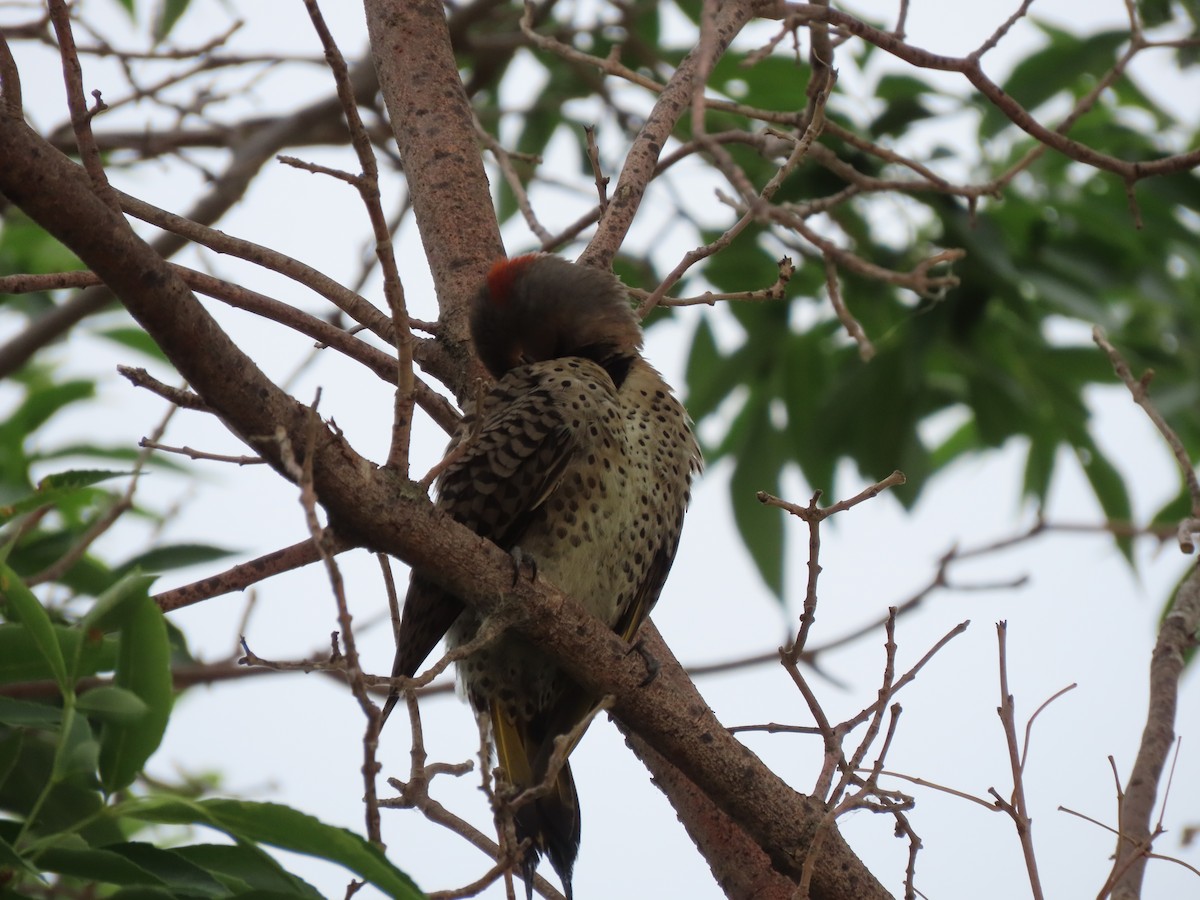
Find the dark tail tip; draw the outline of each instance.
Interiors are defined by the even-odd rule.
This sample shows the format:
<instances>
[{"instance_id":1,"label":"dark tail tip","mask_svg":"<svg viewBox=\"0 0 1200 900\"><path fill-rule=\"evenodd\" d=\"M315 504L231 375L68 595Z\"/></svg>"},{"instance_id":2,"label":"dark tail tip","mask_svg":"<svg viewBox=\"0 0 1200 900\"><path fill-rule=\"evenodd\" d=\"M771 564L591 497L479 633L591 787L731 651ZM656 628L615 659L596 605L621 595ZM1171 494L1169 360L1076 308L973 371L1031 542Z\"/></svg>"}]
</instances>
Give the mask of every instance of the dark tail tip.
<instances>
[{"instance_id":1,"label":"dark tail tip","mask_svg":"<svg viewBox=\"0 0 1200 900\"><path fill-rule=\"evenodd\" d=\"M560 880L567 900L572 900L572 873L580 845L581 823L577 793L569 765L564 764L560 771L553 790L518 810L515 815L516 835L520 842L529 837L531 844L521 865L528 898L532 898L534 876L540 857L544 852Z\"/></svg>"},{"instance_id":2,"label":"dark tail tip","mask_svg":"<svg viewBox=\"0 0 1200 900\"><path fill-rule=\"evenodd\" d=\"M394 688L390 692L382 708L379 724L379 728L382 729L400 698L400 691Z\"/></svg>"}]
</instances>

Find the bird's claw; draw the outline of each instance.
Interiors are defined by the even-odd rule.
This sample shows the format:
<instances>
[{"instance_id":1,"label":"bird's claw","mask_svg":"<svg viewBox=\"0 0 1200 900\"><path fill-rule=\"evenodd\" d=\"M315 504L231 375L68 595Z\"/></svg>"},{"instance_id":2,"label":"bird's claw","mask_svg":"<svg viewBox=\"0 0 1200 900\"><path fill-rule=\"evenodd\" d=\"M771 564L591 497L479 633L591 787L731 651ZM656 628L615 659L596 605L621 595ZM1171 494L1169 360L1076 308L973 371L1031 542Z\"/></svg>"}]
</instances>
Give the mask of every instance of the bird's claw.
<instances>
[{"instance_id":1,"label":"bird's claw","mask_svg":"<svg viewBox=\"0 0 1200 900\"><path fill-rule=\"evenodd\" d=\"M512 587L516 586L523 572L527 572L528 581L536 580L538 570L536 560L533 556L526 553L518 546L514 546L510 552L513 563L513 574Z\"/></svg>"},{"instance_id":2,"label":"bird's claw","mask_svg":"<svg viewBox=\"0 0 1200 900\"><path fill-rule=\"evenodd\" d=\"M638 638L629 648L628 653L636 653L641 657L646 667L647 672L643 680L639 683L639 687L646 687L656 679L661 669L661 665L646 647L643 638Z\"/></svg>"}]
</instances>

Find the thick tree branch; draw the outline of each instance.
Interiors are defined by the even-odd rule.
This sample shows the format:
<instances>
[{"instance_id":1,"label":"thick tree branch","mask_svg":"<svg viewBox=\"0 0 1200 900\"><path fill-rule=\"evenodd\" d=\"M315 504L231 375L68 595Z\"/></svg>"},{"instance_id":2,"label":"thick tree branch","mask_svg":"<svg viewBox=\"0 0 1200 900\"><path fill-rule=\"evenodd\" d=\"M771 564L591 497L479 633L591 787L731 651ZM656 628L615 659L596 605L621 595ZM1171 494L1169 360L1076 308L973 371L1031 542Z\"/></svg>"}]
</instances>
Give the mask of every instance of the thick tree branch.
<instances>
[{"instance_id":1,"label":"thick tree branch","mask_svg":"<svg viewBox=\"0 0 1200 900\"><path fill-rule=\"evenodd\" d=\"M649 770L655 783L669 799L685 829L709 865L716 883L730 900L791 900L796 894L796 884L775 870L761 848L692 781L635 733L623 728L627 744ZM777 652L771 657L777 661Z\"/></svg>"}]
</instances>

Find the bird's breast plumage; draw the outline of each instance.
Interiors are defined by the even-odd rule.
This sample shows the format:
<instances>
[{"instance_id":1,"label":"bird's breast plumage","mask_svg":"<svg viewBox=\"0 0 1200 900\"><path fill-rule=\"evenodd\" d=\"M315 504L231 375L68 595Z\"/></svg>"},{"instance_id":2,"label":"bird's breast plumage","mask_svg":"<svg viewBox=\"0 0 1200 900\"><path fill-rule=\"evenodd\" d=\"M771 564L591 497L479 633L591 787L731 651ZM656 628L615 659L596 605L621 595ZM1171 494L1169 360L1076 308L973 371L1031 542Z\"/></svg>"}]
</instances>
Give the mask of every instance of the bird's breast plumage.
<instances>
[{"instance_id":1,"label":"bird's breast plumage","mask_svg":"<svg viewBox=\"0 0 1200 900\"><path fill-rule=\"evenodd\" d=\"M531 557L539 574L582 603L590 612L628 638L656 600L676 550L692 473L700 458L683 410L659 374L637 357L618 388L601 365L586 359L570 357L518 367L500 379L465 423L458 456L441 477L437 504L457 519L505 548ZM464 661L458 667L466 691L478 708L499 699L515 719L530 719L561 693L563 676L552 662L535 652L520 636L510 635ZM468 608L446 635L452 647L473 637L479 620Z\"/></svg>"}]
</instances>

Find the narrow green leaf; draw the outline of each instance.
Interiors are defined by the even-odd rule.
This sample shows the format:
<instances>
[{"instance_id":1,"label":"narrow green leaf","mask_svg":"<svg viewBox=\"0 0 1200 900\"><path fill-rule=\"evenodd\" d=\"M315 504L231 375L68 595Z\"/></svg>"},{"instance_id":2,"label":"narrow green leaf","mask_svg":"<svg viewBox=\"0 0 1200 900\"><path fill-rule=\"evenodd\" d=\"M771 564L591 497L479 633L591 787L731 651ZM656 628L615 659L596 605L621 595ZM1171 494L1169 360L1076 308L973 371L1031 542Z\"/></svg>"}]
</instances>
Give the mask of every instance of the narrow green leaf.
<instances>
[{"instance_id":1,"label":"narrow green leaf","mask_svg":"<svg viewBox=\"0 0 1200 900\"><path fill-rule=\"evenodd\" d=\"M784 595L784 552L785 538L784 513L776 508L765 506L757 498L757 493L764 490L775 494L779 493L779 477L783 461L779 445L780 439L770 423L765 402L753 399L742 413L745 423L744 439L736 454L736 463L730 486L735 521L761 577L781 603Z\"/></svg>"},{"instance_id":2,"label":"narrow green leaf","mask_svg":"<svg viewBox=\"0 0 1200 900\"><path fill-rule=\"evenodd\" d=\"M132 471L92 470L70 470L56 473L43 477L38 484L39 489L49 489L72 488L90 486L114 478L132 475Z\"/></svg>"},{"instance_id":3,"label":"narrow green leaf","mask_svg":"<svg viewBox=\"0 0 1200 900\"><path fill-rule=\"evenodd\" d=\"M13 698L0 695L0 723L13 727L24 727L47 728L56 726L61 722L62 714L60 709L56 706ZM5 774L0 770L0 777Z\"/></svg>"},{"instance_id":4,"label":"narrow green leaf","mask_svg":"<svg viewBox=\"0 0 1200 900\"><path fill-rule=\"evenodd\" d=\"M39 873L29 862L24 859L8 841L0 836L0 872L6 869L22 871L29 875L35 876ZM0 889L0 896L3 896L2 889Z\"/></svg>"},{"instance_id":5,"label":"narrow green leaf","mask_svg":"<svg viewBox=\"0 0 1200 900\"><path fill-rule=\"evenodd\" d=\"M1040 504L1044 504L1048 493L1059 444L1054 436L1038 434L1031 436L1025 464L1023 490L1026 495L1032 497Z\"/></svg>"},{"instance_id":6,"label":"narrow green leaf","mask_svg":"<svg viewBox=\"0 0 1200 900\"><path fill-rule=\"evenodd\" d=\"M199 544L176 544L156 547L127 561L118 567L118 571L130 571L134 569L151 572L157 572L210 562L231 556L235 551L213 545Z\"/></svg>"},{"instance_id":7,"label":"narrow green leaf","mask_svg":"<svg viewBox=\"0 0 1200 900\"><path fill-rule=\"evenodd\" d=\"M394 898L419 898L423 896L408 876L394 866L379 849L349 830L328 825L313 817L293 809L275 804L223 799L188 801L176 798L154 797L134 800L117 808L119 813L133 818L160 823L208 825L238 839L267 844L287 850L337 862Z\"/></svg>"},{"instance_id":8,"label":"narrow green leaf","mask_svg":"<svg viewBox=\"0 0 1200 900\"><path fill-rule=\"evenodd\" d=\"M78 832L80 836L71 840L83 840L98 845L124 839L111 820L92 818L103 809L103 799L98 790L94 762L90 771L70 771L74 766L64 761L58 764L62 779L51 785L48 793L44 788L54 779L58 735L26 729L12 774L0 788L0 807L13 814L27 820L32 816L39 834L49 835L55 832ZM79 737L84 739L89 729L83 716L73 716L73 721L80 726ZM19 826L10 834L2 828L12 820L0 819L0 833L14 843ZM77 750L81 745L78 741L71 746ZM35 815L34 804L40 804Z\"/></svg>"},{"instance_id":9,"label":"narrow green leaf","mask_svg":"<svg viewBox=\"0 0 1200 900\"><path fill-rule=\"evenodd\" d=\"M105 884L165 886L167 882L121 855L108 849L61 847L50 847L39 854L38 864L43 870L91 882L97 882Z\"/></svg>"},{"instance_id":10,"label":"narrow green leaf","mask_svg":"<svg viewBox=\"0 0 1200 900\"><path fill-rule=\"evenodd\" d=\"M72 457L86 457L124 463L136 463L141 451L134 447L125 445L117 446L103 446L87 443L78 443L59 446L52 449L45 449L31 455L31 459L38 461L46 461ZM149 462L154 467L182 473L190 471L187 465L176 461L163 454L157 454Z\"/></svg>"},{"instance_id":11,"label":"narrow green leaf","mask_svg":"<svg viewBox=\"0 0 1200 900\"><path fill-rule=\"evenodd\" d=\"M1124 481L1117 470L1090 439L1084 444L1075 448L1084 472L1108 520L1116 522L1129 522L1132 518L1131 504ZM1133 565L1132 539L1127 536L1115 538L1118 548L1129 563Z\"/></svg>"},{"instance_id":12,"label":"narrow green leaf","mask_svg":"<svg viewBox=\"0 0 1200 900\"><path fill-rule=\"evenodd\" d=\"M695 421L699 422L712 413L728 395L746 379L753 355L745 345L726 356L722 355L716 345L711 325L706 318L701 318L694 334L685 373L687 388L685 405Z\"/></svg>"},{"instance_id":13,"label":"narrow green leaf","mask_svg":"<svg viewBox=\"0 0 1200 900\"><path fill-rule=\"evenodd\" d=\"M120 327L107 329L99 332L99 335L122 346L132 349L156 361L168 362L166 357L156 343L144 330L134 327Z\"/></svg>"},{"instance_id":14,"label":"narrow green leaf","mask_svg":"<svg viewBox=\"0 0 1200 900\"><path fill-rule=\"evenodd\" d=\"M930 465L935 472L961 457L979 449L981 444L974 419L969 419L961 425L935 448L930 453Z\"/></svg>"},{"instance_id":15,"label":"narrow green leaf","mask_svg":"<svg viewBox=\"0 0 1200 900\"><path fill-rule=\"evenodd\" d=\"M95 382L80 380L75 380L57 384L31 389L25 400L0 427L0 432L8 431L23 435L28 434L37 429L57 412L69 404L95 396Z\"/></svg>"},{"instance_id":16,"label":"narrow green leaf","mask_svg":"<svg viewBox=\"0 0 1200 900\"><path fill-rule=\"evenodd\" d=\"M101 721L122 724L134 724L143 718L149 710L147 704L136 694L126 689L110 686L104 686L89 691L79 696L76 706L79 711Z\"/></svg>"},{"instance_id":17,"label":"narrow green leaf","mask_svg":"<svg viewBox=\"0 0 1200 900\"><path fill-rule=\"evenodd\" d=\"M148 707L148 712L134 723L106 722L101 733L100 773L104 789L110 793L129 785L161 742L173 703L173 686L170 668L170 650L166 627L161 612L147 593L143 594L120 633L115 685L136 694Z\"/></svg>"},{"instance_id":18,"label":"narrow green leaf","mask_svg":"<svg viewBox=\"0 0 1200 900\"><path fill-rule=\"evenodd\" d=\"M209 872L239 893L252 890L284 896L321 900L322 895L308 883L284 869L273 857L256 846L245 842L231 845L199 844L176 848L175 852ZM234 884L245 887L234 888Z\"/></svg>"},{"instance_id":19,"label":"narrow green leaf","mask_svg":"<svg viewBox=\"0 0 1200 900\"><path fill-rule=\"evenodd\" d=\"M66 734L62 739L65 744L55 756L51 779L52 783L68 781L74 786L93 789L99 786L96 777L99 753L99 745L88 722L83 716L71 715Z\"/></svg>"},{"instance_id":20,"label":"narrow green leaf","mask_svg":"<svg viewBox=\"0 0 1200 900\"><path fill-rule=\"evenodd\" d=\"M1175 496L1160 508L1150 519L1151 524L1177 523L1186 518L1190 517L1191 511L1191 496L1186 484L1181 479L1180 490Z\"/></svg>"},{"instance_id":21,"label":"narrow green leaf","mask_svg":"<svg viewBox=\"0 0 1200 900\"><path fill-rule=\"evenodd\" d=\"M80 621L79 626L85 633L98 632L106 633L123 628L136 612L151 585L155 580L155 576L134 574L126 576L98 597L92 606Z\"/></svg>"},{"instance_id":22,"label":"narrow green leaf","mask_svg":"<svg viewBox=\"0 0 1200 900\"><path fill-rule=\"evenodd\" d=\"M166 39L180 18L188 8L189 0L160 0L158 11L155 17L154 34L156 42L160 42Z\"/></svg>"},{"instance_id":23,"label":"narrow green leaf","mask_svg":"<svg viewBox=\"0 0 1200 900\"><path fill-rule=\"evenodd\" d=\"M65 695L71 689L65 661L48 614L41 604L7 564L0 564L0 596L7 605L10 615L26 627L28 634L52 672L61 692Z\"/></svg>"},{"instance_id":24,"label":"narrow green leaf","mask_svg":"<svg viewBox=\"0 0 1200 900\"><path fill-rule=\"evenodd\" d=\"M9 733L0 743L0 794L9 777L15 769L20 758L25 738L25 732L18 730Z\"/></svg>"},{"instance_id":25,"label":"narrow green leaf","mask_svg":"<svg viewBox=\"0 0 1200 900\"><path fill-rule=\"evenodd\" d=\"M173 849L163 849L144 842L129 842L109 846L104 849L130 861L143 870L149 872L179 894L191 897L224 897L229 895L224 885L213 875Z\"/></svg>"},{"instance_id":26,"label":"narrow green leaf","mask_svg":"<svg viewBox=\"0 0 1200 900\"><path fill-rule=\"evenodd\" d=\"M11 556L10 564L16 572L38 572L58 562L69 549L76 544L87 525L81 521L75 527L43 531L36 531L28 535ZM90 554L86 554L57 579L56 583L65 586L75 593L90 596L97 596L109 588L117 580L105 564ZM80 491L97 491L97 488L85 488Z\"/></svg>"},{"instance_id":27,"label":"narrow green leaf","mask_svg":"<svg viewBox=\"0 0 1200 900\"><path fill-rule=\"evenodd\" d=\"M22 624L0 623L0 684L32 681L54 677L52 667L39 651L26 626ZM113 670L116 662L117 640L94 633L84 633L80 628L55 625L53 630L64 659L76 659L75 673L78 678Z\"/></svg>"},{"instance_id":28,"label":"narrow green leaf","mask_svg":"<svg viewBox=\"0 0 1200 900\"><path fill-rule=\"evenodd\" d=\"M57 505L67 500L79 497L87 497L92 494L85 489L95 484L112 478L124 476L132 473L95 470L81 470L58 473L42 479L38 486L37 490L9 504L0 506L0 524L24 513L47 506Z\"/></svg>"}]
</instances>

